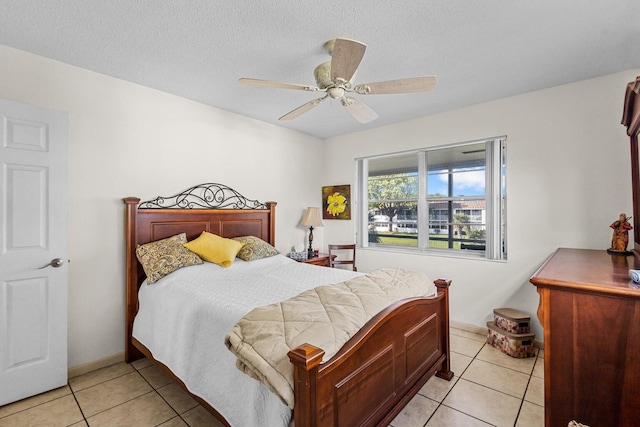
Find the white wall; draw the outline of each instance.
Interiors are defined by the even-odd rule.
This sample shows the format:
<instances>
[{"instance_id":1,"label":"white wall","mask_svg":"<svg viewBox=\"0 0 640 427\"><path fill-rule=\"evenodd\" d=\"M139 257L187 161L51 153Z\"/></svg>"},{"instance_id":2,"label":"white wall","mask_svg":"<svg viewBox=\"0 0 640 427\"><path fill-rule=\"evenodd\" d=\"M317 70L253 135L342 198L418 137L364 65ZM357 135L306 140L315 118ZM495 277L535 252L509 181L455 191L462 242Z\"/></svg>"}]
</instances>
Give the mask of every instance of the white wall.
<instances>
[{"instance_id":1,"label":"white wall","mask_svg":"<svg viewBox=\"0 0 640 427\"><path fill-rule=\"evenodd\" d=\"M353 184L354 158L403 150L442 145L507 134L507 190L508 262L482 261L430 255L413 255L375 249L363 249L358 252L358 268L364 272L388 265L423 271L431 277L447 277L453 280L451 291L451 318L456 321L482 326L493 317L493 308L512 307L531 314L537 338L542 339L542 330L536 316L538 296L528 279L558 246L606 250L610 246L611 232L609 226L621 212L632 214L629 142L621 122L625 85L639 74L640 69L516 96L389 126L326 140L324 185ZM325 221L325 242L353 241L355 221Z\"/></svg>"},{"instance_id":2,"label":"white wall","mask_svg":"<svg viewBox=\"0 0 640 427\"><path fill-rule=\"evenodd\" d=\"M169 196L198 183L215 182L227 184L248 197L262 201L274 200L278 202L276 220L277 249L287 253L292 246L305 240L307 230L297 226L307 205L317 203L322 168L319 162L308 162L307 158L321 158L322 145L318 139L113 78L5 47L0 45L0 98L69 112L69 222L70 243L69 324L69 366L73 367L122 352L124 347L124 260L123 197L136 196L146 200L162 195Z\"/></svg>"},{"instance_id":3,"label":"white wall","mask_svg":"<svg viewBox=\"0 0 640 427\"><path fill-rule=\"evenodd\" d=\"M620 123L624 88L640 71L636 70L492 102L390 126L330 139L323 144L318 139L123 81L9 48L0 45L0 98L69 112L69 205L70 227L69 366L73 367L122 352L124 328L124 274L123 197L136 195L144 200L173 193L201 182L222 182L252 198L277 201L277 248L284 252L305 239L307 231L297 225L306 206L320 206L321 185L353 184L354 157L501 135L508 135L508 229L509 259L507 263L362 250L358 254L358 269L367 272L384 265L424 271L432 277L451 277L451 319L482 326L496 307L507 306L527 311L535 320L538 298L528 278L557 246L607 249L611 234L608 226L622 212L631 213L630 167L628 141ZM325 242L353 241L354 221L330 220L314 232L314 247L326 248Z\"/></svg>"}]
</instances>

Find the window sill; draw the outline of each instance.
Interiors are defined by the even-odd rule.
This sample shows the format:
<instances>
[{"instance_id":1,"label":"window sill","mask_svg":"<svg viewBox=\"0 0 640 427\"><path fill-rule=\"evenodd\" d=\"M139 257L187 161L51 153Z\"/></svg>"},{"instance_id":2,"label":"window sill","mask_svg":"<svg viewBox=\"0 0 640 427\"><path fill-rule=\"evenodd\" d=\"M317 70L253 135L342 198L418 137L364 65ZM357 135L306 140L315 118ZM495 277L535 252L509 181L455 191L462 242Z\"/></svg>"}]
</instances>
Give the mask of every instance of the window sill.
<instances>
[{"instance_id":1,"label":"window sill","mask_svg":"<svg viewBox=\"0 0 640 427\"><path fill-rule=\"evenodd\" d=\"M357 251L365 251L386 252L402 254L408 254L420 256L424 256L443 257L461 259L476 260L494 262L506 263L508 259L489 259L484 256L484 252L472 250L466 251L453 251L434 249L422 250L416 249L408 249L397 246L369 246L365 247L359 247Z\"/></svg>"}]
</instances>

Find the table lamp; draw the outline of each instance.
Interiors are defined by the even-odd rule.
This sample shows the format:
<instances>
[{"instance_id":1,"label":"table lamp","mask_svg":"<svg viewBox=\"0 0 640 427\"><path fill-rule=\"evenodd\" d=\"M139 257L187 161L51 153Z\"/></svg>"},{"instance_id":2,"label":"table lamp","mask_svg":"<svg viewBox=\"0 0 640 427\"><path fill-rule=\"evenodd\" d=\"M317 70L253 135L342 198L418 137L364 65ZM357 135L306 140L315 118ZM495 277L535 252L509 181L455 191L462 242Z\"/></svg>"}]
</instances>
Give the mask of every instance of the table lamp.
<instances>
[{"instance_id":1,"label":"table lamp","mask_svg":"<svg viewBox=\"0 0 640 427\"><path fill-rule=\"evenodd\" d=\"M321 219L320 212L320 208L316 207L308 207L305 212L304 216L299 225L309 226L309 237L308 258L313 258L314 254L312 246L313 236L313 227L323 227L323 223Z\"/></svg>"}]
</instances>

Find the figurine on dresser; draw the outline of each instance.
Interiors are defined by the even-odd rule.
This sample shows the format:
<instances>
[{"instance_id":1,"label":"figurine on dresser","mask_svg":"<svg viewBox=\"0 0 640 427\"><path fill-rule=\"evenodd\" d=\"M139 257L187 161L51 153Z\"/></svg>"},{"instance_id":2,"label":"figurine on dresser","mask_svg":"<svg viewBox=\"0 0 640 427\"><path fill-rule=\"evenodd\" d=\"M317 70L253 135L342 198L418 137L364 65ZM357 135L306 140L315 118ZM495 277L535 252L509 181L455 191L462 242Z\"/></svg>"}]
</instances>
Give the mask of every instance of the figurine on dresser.
<instances>
[{"instance_id":1,"label":"figurine on dresser","mask_svg":"<svg viewBox=\"0 0 640 427\"><path fill-rule=\"evenodd\" d=\"M608 253L617 254L629 255L632 253L626 250L629 242L628 232L633 228L628 221L632 218L623 213L621 213L618 220L613 222L610 226L614 231L613 232L611 243L611 247L607 251Z\"/></svg>"}]
</instances>

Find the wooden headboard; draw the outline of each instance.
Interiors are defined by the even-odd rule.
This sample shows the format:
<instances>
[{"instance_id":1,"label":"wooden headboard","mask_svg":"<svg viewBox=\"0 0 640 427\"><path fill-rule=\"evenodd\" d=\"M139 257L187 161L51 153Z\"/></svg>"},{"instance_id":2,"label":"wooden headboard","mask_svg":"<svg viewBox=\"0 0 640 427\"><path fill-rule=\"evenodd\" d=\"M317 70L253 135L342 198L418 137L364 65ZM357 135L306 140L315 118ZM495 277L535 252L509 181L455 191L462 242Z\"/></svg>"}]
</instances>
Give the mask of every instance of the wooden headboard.
<instances>
[{"instance_id":1,"label":"wooden headboard","mask_svg":"<svg viewBox=\"0 0 640 427\"><path fill-rule=\"evenodd\" d=\"M201 184L169 197L160 197L140 204L140 198L128 197L123 199L125 207L126 277L126 297L125 318L126 336L125 357L128 362L143 356L141 352L131 345L133 322L138 309L138 290L145 278L145 273L136 256L137 246L185 232L189 241L197 237L204 231L228 238L251 235L258 237L275 246L275 212L276 202L261 203L255 200L247 199L232 189L220 184Z\"/></svg>"}]
</instances>

